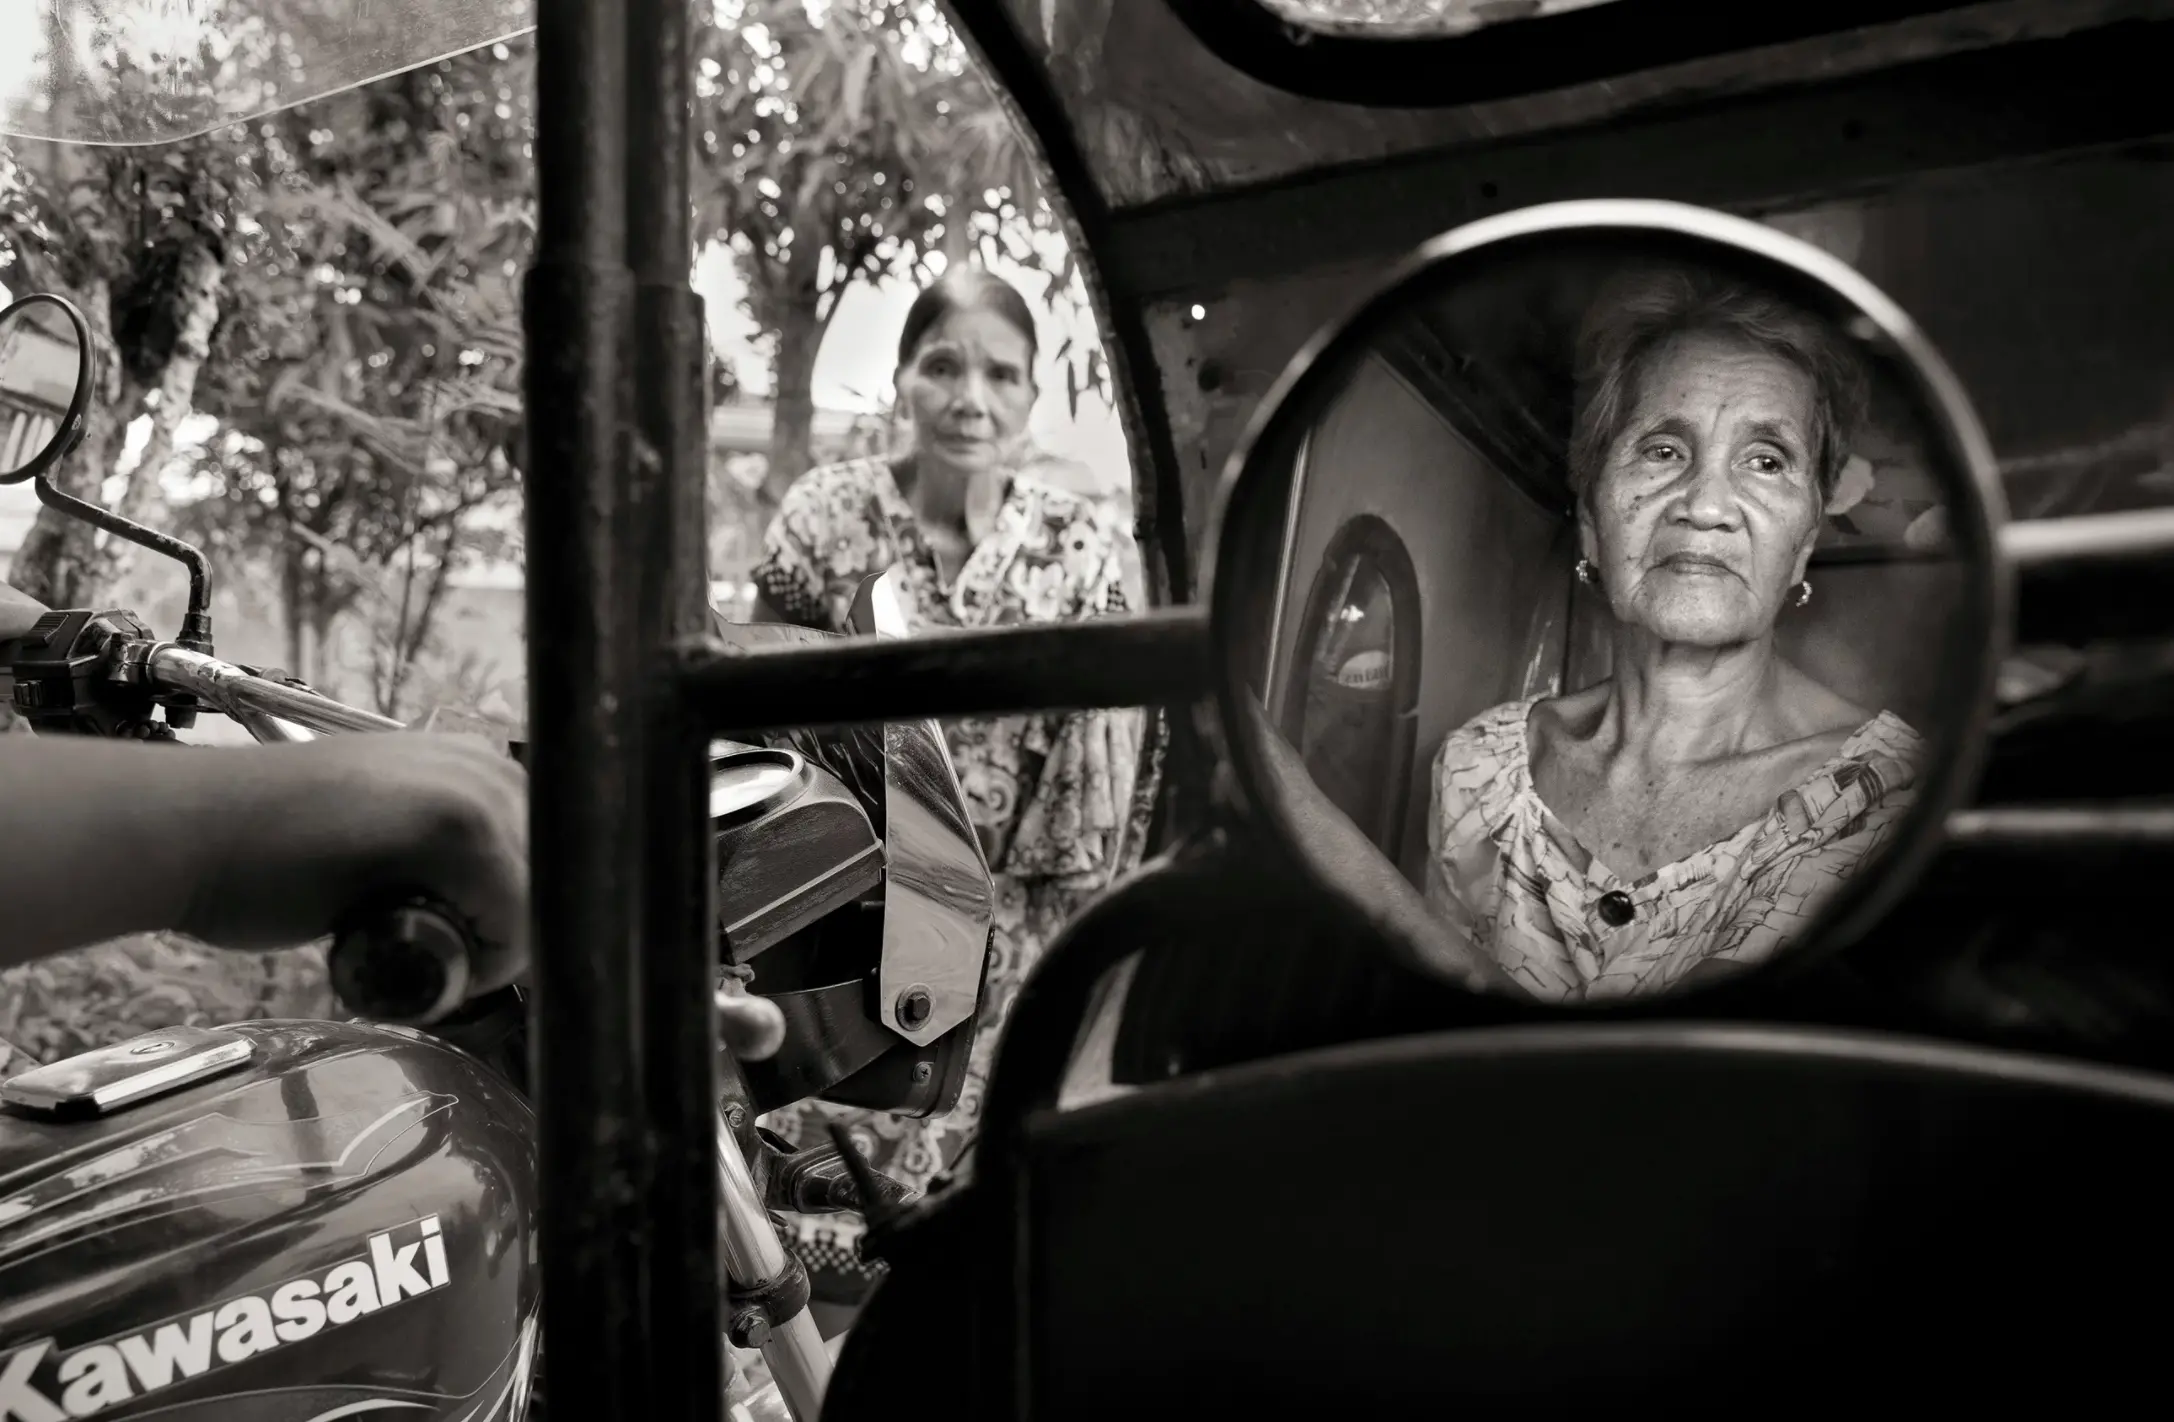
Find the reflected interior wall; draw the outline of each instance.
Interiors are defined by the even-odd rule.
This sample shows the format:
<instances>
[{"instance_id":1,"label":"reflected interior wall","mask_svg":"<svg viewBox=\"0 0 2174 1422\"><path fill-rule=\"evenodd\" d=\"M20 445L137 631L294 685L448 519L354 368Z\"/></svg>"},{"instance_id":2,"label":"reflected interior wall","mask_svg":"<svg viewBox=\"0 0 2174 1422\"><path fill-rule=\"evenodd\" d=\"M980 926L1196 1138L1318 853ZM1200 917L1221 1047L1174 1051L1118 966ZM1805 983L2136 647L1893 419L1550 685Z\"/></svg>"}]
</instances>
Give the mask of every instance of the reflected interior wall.
<instances>
[{"instance_id":1,"label":"reflected interior wall","mask_svg":"<svg viewBox=\"0 0 2174 1422\"><path fill-rule=\"evenodd\" d=\"M1282 705L1310 629L1300 626L1330 542L1352 517L1372 513L1405 540L1419 585L1421 662L1412 789L1399 858L1415 882L1424 861L1427 782L1434 753L1448 733L1482 710L1518 696L1556 689L1572 549L1555 521L1484 460L1383 362L1371 359L1358 368L1348 390L1324 416L1309 445L1283 608L1271 706Z\"/></svg>"}]
</instances>

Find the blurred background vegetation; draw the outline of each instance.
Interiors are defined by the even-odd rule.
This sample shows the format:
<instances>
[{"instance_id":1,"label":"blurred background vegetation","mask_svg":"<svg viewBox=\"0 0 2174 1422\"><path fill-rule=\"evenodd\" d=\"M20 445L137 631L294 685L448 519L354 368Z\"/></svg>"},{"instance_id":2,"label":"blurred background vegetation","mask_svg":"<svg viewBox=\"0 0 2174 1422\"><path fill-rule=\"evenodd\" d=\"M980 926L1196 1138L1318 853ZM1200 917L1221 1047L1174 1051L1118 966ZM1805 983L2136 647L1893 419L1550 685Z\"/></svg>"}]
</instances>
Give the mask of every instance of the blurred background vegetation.
<instances>
[{"instance_id":1,"label":"blurred background vegetation","mask_svg":"<svg viewBox=\"0 0 2174 1422\"><path fill-rule=\"evenodd\" d=\"M526 702L521 583L520 283L533 241L532 48L526 39L488 47L287 111L151 150L0 140L0 287L65 293L90 317L106 382L83 444L54 479L68 490L198 542L214 559L221 654L294 674L331 694L407 720L441 707L519 722ZM1087 301L1029 153L936 6L921 0L720 0L699 45L697 233L706 253L728 253L767 371L718 360L713 392L723 409L745 404L749 375L768 388L754 438L718 450L712 466L713 574L726 591L743 578L782 487L814 460L883 447L898 434L884 411L821 429L812 373L844 298L856 285L927 277L953 261L999 263L1042 279L1029 297L1078 317ZM107 944L0 975L0 1037L40 1061L176 1023L335 1013L318 950L238 956L165 935ZM177 625L183 584L175 568L37 506L24 506L6 580L52 606L131 606L159 629ZM1108 379L1098 345L1070 340L1054 353L1072 407ZM336 23L342 0L297 0L295 24ZM245 739L208 719L194 739ZM239 42L297 45L300 28Z\"/></svg>"}]
</instances>

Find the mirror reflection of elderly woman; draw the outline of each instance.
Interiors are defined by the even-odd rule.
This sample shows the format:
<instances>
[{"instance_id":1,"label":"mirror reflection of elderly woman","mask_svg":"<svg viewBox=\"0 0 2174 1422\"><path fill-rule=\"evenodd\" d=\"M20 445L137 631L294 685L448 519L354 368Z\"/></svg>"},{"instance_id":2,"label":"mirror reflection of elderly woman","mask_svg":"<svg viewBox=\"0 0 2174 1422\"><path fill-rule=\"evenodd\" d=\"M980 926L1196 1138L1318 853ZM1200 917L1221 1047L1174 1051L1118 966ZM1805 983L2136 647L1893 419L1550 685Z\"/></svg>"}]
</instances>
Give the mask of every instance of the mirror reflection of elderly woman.
<instances>
[{"instance_id":1,"label":"mirror reflection of elderly woman","mask_svg":"<svg viewBox=\"0 0 2174 1422\"><path fill-rule=\"evenodd\" d=\"M1864 402L1862 377L1819 322L1764 295L1678 274L1646 278L1601 302L1582 336L1570 466L1581 551L1577 573L1611 612L1612 674L1584 690L1496 706L1450 735L1433 766L1428 896L1518 987L1546 1001L1589 1000L1648 994L1771 957L1891 831L1906 805L1921 742L1899 717L1853 704L1778 654L1775 624L1812 597L1806 569Z\"/></svg>"}]
</instances>

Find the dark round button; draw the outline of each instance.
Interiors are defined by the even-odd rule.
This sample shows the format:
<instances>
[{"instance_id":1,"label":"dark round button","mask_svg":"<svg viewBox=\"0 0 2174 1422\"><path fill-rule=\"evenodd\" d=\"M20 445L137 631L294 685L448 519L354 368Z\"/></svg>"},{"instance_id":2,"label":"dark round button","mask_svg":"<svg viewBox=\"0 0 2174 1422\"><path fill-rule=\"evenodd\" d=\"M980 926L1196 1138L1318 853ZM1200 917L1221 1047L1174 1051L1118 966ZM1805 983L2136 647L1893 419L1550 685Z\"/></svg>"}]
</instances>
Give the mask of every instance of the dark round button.
<instances>
[{"instance_id":1,"label":"dark round button","mask_svg":"<svg viewBox=\"0 0 2174 1422\"><path fill-rule=\"evenodd\" d=\"M1629 895L1619 890L1609 892L1600 897L1596 906L1600 918L1611 927L1620 927L1630 922L1635 916L1635 907Z\"/></svg>"}]
</instances>

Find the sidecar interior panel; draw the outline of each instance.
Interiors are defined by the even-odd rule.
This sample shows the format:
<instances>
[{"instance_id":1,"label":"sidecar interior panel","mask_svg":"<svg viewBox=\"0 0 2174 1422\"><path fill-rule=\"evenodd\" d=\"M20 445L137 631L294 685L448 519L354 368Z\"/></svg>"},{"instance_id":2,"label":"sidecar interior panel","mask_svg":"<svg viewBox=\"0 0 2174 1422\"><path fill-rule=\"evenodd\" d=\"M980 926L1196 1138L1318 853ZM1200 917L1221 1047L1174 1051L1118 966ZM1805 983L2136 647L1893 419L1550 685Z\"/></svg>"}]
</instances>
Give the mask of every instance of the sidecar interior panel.
<instances>
[{"instance_id":1,"label":"sidecar interior panel","mask_svg":"<svg viewBox=\"0 0 2174 1422\"><path fill-rule=\"evenodd\" d=\"M1960 1407L2156 1387L2157 1323L2147 1299L2174 1264L2174 1234L2160 1186L2174 1160L2174 1094L2159 1080L2030 1058L1780 1029L1660 1026L1577 1030L1507 1029L1350 1046L1166 1084L1030 1124L1022 1205L1028 1270L1020 1298L1035 1418L1104 1416L1148 1399L1170 1415L1317 1416L1401 1406L1492 1416L1650 1401L1673 1410L1914 1398ZM1077 1269L1083 1259L1129 1260L1129 1268Z\"/></svg>"}]
</instances>

